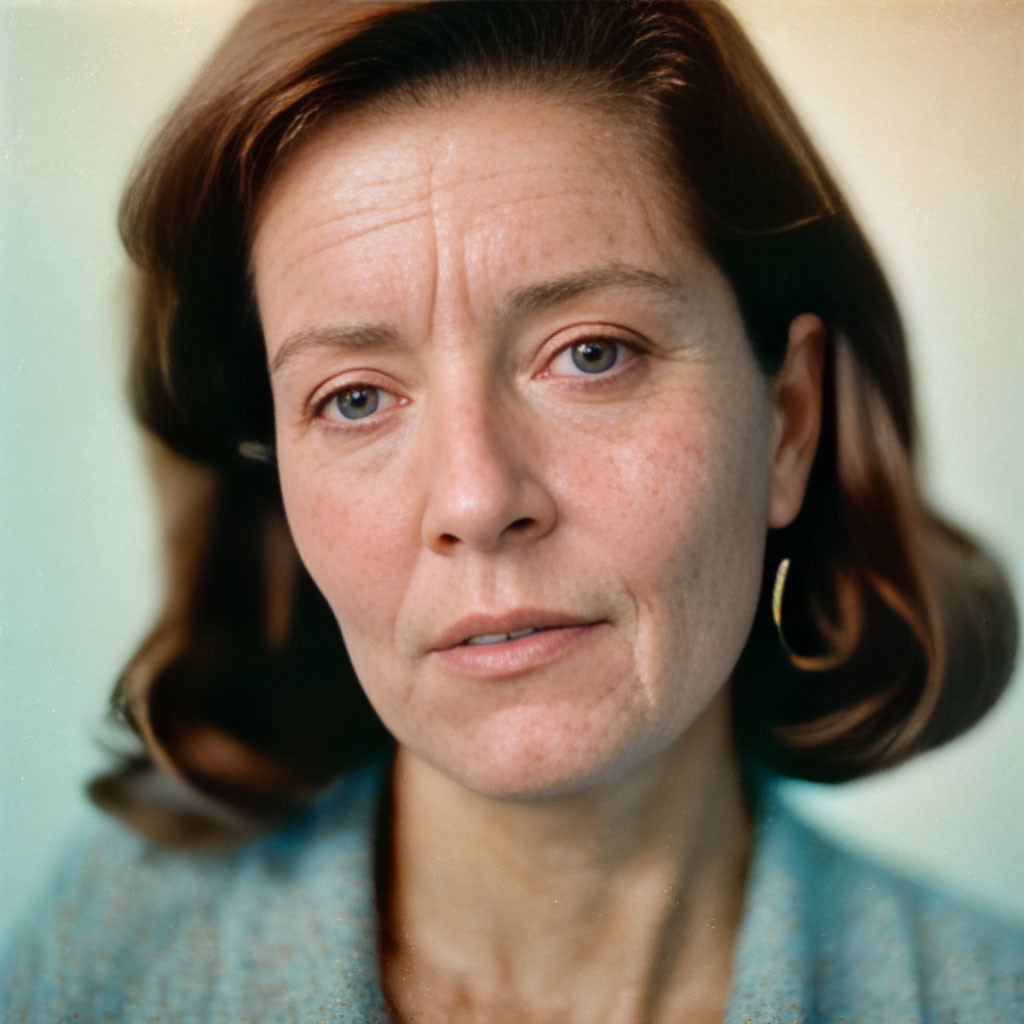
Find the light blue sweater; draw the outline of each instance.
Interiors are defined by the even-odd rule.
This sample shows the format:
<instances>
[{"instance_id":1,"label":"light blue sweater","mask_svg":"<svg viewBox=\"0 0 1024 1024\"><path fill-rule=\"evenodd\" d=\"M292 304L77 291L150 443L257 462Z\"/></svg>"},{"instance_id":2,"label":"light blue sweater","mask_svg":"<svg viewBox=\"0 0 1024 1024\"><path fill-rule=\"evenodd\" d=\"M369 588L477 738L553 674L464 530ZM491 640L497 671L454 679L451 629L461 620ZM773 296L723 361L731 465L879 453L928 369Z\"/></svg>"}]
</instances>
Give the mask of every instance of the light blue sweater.
<instances>
[{"instance_id":1,"label":"light blue sweater","mask_svg":"<svg viewBox=\"0 0 1024 1024\"><path fill-rule=\"evenodd\" d=\"M228 854L187 854L154 846L110 820L69 852L56 887L45 906L16 937L1 970L0 1005L7 1021L46 1022L293 1022L385 1022L389 1020L379 986L373 875L375 822L381 789L381 772L368 770L337 784L289 827ZM735 958L727 1024L786 1024L828 1022L875 1024L1017 1024L1024 1021L1024 929L990 920L931 891L858 860L810 832L769 791L760 798L754 858Z\"/></svg>"}]
</instances>

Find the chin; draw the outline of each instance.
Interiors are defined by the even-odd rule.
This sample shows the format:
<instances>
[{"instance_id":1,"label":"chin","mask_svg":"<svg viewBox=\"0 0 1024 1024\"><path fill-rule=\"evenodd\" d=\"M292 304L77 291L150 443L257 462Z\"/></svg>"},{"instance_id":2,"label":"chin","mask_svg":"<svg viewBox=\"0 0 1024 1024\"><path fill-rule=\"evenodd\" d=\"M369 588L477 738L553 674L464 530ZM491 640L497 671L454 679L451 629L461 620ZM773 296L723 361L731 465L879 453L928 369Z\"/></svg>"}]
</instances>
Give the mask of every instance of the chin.
<instances>
[{"instance_id":1,"label":"chin","mask_svg":"<svg viewBox=\"0 0 1024 1024\"><path fill-rule=\"evenodd\" d=\"M563 708L561 714L548 708L529 714L520 709L498 716L475 732L473 743L456 759L446 756L427 756L436 768L466 788L490 798L509 800L536 800L578 793L618 779L656 753L657 745L621 720L603 724L604 728L581 728L579 709ZM446 753L459 749L453 740Z\"/></svg>"}]
</instances>

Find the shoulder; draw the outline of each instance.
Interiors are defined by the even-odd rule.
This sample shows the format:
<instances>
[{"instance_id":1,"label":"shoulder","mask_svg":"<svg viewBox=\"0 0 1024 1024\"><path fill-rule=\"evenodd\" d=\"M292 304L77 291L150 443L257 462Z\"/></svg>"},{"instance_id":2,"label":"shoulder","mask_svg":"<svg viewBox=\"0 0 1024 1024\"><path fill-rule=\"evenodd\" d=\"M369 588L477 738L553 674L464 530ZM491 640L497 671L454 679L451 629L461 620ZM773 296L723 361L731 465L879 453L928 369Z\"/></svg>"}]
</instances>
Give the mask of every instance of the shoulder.
<instances>
[{"instance_id":1,"label":"shoulder","mask_svg":"<svg viewBox=\"0 0 1024 1024\"><path fill-rule=\"evenodd\" d=\"M146 1019L160 1020L161 1006L169 1019L237 1019L241 1014L270 1019L319 1019L328 1000L341 1001L332 1020L371 1020L376 996L376 944L373 887L374 828L381 781L379 769L346 778L281 830L236 848L198 853L163 847L137 836L112 820L101 820L68 847L55 883L42 906L15 936L2 966L4 1008L12 1020L35 1020L56 1014L91 1019L119 1019L145 1011Z\"/></svg>"},{"instance_id":2,"label":"shoulder","mask_svg":"<svg viewBox=\"0 0 1024 1024\"><path fill-rule=\"evenodd\" d=\"M781 984L791 1001L823 1019L917 1021L1024 1019L1024 925L982 910L949 893L887 869L818 834L772 796L761 809L755 860L748 888L746 917L741 938L742 970L736 984L753 997L764 992L766 984Z\"/></svg>"}]
</instances>

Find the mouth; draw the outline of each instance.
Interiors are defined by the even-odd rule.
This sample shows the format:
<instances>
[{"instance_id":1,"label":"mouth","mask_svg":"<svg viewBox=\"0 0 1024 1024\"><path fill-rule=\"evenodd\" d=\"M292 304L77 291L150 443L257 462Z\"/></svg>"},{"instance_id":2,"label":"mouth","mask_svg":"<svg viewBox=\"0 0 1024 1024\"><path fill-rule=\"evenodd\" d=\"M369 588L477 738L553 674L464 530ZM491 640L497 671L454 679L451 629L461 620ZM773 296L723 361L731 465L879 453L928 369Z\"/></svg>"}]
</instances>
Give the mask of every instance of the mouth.
<instances>
[{"instance_id":1,"label":"mouth","mask_svg":"<svg viewBox=\"0 0 1024 1024\"><path fill-rule=\"evenodd\" d=\"M507 613L474 615L459 620L441 636L432 649L437 652L463 647L486 647L514 643L525 640L540 633L596 625L601 621L563 612L529 609L518 609Z\"/></svg>"},{"instance_id":2,"label":"mouth","mask_svg":"<svg viewBox=\"0 0 1024 1024\"><path fill-rule=\"evenodd\" d=\"M527 627L506 633L489 633L469 637L457 646L489 646L519 640L553 627Z\"/></svg>"},{"instance_id":3,"label":"mouth","mask_svg":"<svg viewBox=\"0 0 1024 1024\"><path fill-rule=\"evenodd\" d=\"M580 650L587 649L608 619L590 619L569 614L524 611L502 616L473 616L458 623L444 635L431 654L445 670L466 678L483 681L516 678L544 669Z\"/></svg>"}]
</instances>

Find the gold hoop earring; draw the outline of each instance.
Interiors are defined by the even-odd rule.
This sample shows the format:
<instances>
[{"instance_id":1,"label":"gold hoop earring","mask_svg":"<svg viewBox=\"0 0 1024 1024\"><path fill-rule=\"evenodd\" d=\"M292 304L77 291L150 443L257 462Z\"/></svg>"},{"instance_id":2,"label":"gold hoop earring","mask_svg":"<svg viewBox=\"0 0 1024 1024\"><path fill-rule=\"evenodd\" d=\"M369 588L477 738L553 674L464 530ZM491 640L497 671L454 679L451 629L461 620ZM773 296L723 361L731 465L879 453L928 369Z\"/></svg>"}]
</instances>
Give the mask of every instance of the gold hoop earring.
<instances>
[{"instance_id":1,"label":"gold hoop earring","mask_svg":"<svg viewBox=\"0 0 1024 1024\"><path fill-rule=\"evenodd\" d=\"M826 671L837 667L846 660L845 654L835 653L816 656L801 656L790 646L785 637L782 624L782 609L785 586L791 563L788 557L782 559L778 566L773 585L771 603L771 611L779 642L787 657L794 666L804 671Z\"/></svg>"}]
</instances>

